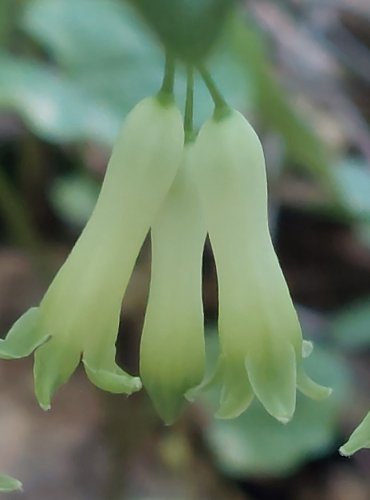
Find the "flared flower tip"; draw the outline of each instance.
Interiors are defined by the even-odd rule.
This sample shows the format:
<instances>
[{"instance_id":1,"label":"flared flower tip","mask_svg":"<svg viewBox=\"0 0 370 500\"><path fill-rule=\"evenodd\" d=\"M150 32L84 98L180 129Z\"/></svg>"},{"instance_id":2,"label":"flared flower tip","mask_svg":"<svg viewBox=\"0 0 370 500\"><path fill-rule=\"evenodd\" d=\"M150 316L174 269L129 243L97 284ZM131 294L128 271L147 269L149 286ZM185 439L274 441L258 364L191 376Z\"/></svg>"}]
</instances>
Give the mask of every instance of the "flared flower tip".
<instances>
[{"instance_id":1,"label":"flared flower tip","mask_svg":"<svg viewBox=\"0 0 370 500\"><path fill-rule=\"evenodd\" d=\"M141 341L140 372L143 382L159 414L166 424L171 424L179 414L185 401L185 393L200 383L204 373L205 356L202 297L201 292L201 270L203 249L206 236L206 230L199 204L197 193L192 181L193 164L192 148L189 144L184 151L183 160L174 182L152 226L152 267L150 291Z\"/></svg>"},{"instance_id":2,"label":"flared flower tip","mask_svg":"<svg viewBox=\"0 0 370 500\"><path fill-rule=\"evenodd\" d=\"M370 448L370 411L361 423L354 431L347 442L339 449L340 454L344 456L351 456L356 452L363 448Z\"/></svg>"},{"instance_id":3,"label":"flared flower tip","mask_svg":"<svg viewBox=\"0 0 370 500\"><path fill-rule=\"evenodd\" d=\"M22 492L23 486L22 488L22 483L18 480L6 475L2 474L0 474L0 492L5 492L3 493L18 491Z\"/></svg>"}]
</instances>

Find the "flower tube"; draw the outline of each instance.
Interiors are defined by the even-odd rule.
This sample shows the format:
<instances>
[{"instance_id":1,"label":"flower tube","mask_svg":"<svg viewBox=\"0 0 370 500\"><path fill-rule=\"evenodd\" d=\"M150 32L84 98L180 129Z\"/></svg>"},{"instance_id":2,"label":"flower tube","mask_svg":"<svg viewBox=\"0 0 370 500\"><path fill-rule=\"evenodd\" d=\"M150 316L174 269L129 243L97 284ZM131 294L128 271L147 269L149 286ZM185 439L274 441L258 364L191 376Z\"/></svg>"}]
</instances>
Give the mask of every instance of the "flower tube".
<instances>
[{"instance_id":1,"label":"flower tube","mask_svg":"<svg viewBox=\"0 0 370 500\"><path fill-rule=\"evenodd\" d=\"M87 375L94 384L107 391L129 394L140 389L141 385L139 378L130 376L115 364L115 343L118 331L122 299L141 246L158 209L171 185L182 157L184 136L181 114L173 103L156 98L147 98L138 104L127 117L114 148L96 206L85 228L66 261L55 277L38 308L31 309L17 321L4 341L0 342L0 358L18 358L29 354L35 349L34 377L36 396L42 408L49 409L52 395L71 375L82 358Z\"/></svg>"},{"instance_id":2,"label":"flower tube","mask_svg":"<svg viewBox=\"0 0 370 500\"><path fill-rule=\"evenodd\" d=\"M266 175L263 151L258 137L246 119L239 112L228 110L221 116L215 116L202 127L196 143L194 153L198 167L195 171L197 184L217 268L219 295L219 331L221 351L214 380L222 381L221 399L218 414L220 418L236 417L247 408L255 394L268 412L282 422L288 422L294 413L296 397L296 386L308 396L319 399L328 395L331 391L314 383L305 373L302 366L302 358L309 345L303 345L300 325L283 275L272 244L268 227Z\"/></svg>"},{"instance_id":3,"label":"flower tube","mask_svg":"<svg viewBox=\"0 0 370 500\"><path fill-rule=\"evenodd\" d=\"M341 454L345 456L349 456L353 454L363 448L370 448L370 412L369 412L359 426L354 430L349 439L339 450Z\"/></svg>"},{"instance_id":4,"label":"flower tube","mask_svg":"<svg viewBox=\"0 0 370 500\"><path fill-rule=\"evenodd\" d=\"M189 144L185 147L183 163L159 213L151 228L152 248L152 270L150 290L141 343L140 373L144 386L147 390L158 412L167 424L172 423L180 411L184 401L184 394L190 389L199 384L203 377L205 358L201 280L202 255L206 234L205 226L201 212L197 192L193 183L191 170L193 145Z\"/></svg>"}]
</instances>

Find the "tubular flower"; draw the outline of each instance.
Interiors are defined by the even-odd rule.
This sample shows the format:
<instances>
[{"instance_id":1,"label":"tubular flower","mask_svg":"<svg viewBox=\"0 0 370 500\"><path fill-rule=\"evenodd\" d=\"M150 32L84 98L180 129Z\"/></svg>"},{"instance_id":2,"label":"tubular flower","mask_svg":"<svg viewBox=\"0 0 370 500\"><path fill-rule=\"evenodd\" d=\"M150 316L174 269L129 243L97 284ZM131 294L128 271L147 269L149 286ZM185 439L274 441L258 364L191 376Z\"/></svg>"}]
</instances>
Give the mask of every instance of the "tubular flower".
<instances>
[{"instance_id":1,"label":"tubular flower","mask_svg":"<svg viewBox=\"0 0 370 500\"><path fill-rule=\"evenodd\" d=\"M328 396L330 390L316 384L305 374L302 364L302 358L309 345L303 344L301 330L291 298L271 241L268 226L266 176L263 151L257 135L244 117L236 111L226 110L222 116L216 115L203 126L195 145L194 156L198 166L194 172L217 268L219 295L219 320L220 354L214 380L222 383L220 406L217 415L221 418L234 418L247 408L255 394L268 412L282 422L287 422L295 411L296 387L310 397L318 399Z\"/></svg>"},{"instance_id":2,"label":"tubular flower","mask_svg":"<svg viewBox=\"0 0 370 500\"><path fill-rule=\"evenodd\" d=\"M150 395L158 412L167 424L172 423L181 409L184 399L184 393L201 382L204 371L204 346L201 277L202 253L206 235L206 231L201 212L197 193L192 178L193 145L189 144L185 147L183 163L154 223L151 230L152 246L152 272L150 290L141 343L140 374L144 384Z\"/></svg>"},{"instance_id":3,"label":"tubular flower","mask_svg":"<svg viewBox=\"0 0 370 500\"><path fill-rule=\"evenodd\" d=\"M370 448L370 412L369 412L359 426L354 430L349 439L339 450L342 455L349 456L353 454L363 448Z\"/></svg>"},{"instance_id":4,"label":"tubular flower","mask_svg":"<svg viewBox=\"0 0 370 500\"><path fill-rule=\"evenodd\" d=\"M147 98L138 104L128 116L115 145L96 206L89 221L66 261L54 279L39 306L28 311L14 325L6 338L0 345L0 356L8 359L26 356L35 349L34 377L36 396L42 408L49 409L52 395L71 375L82 358L87 375L94 384L101 388L112 392L129 394L140 389L141 385L139 378L130 376L115 364L115 343L118 331L122 299L141 246L157 211L171 186L182 157L184 135L181 114L171 102L153 98Z\"/></svg>"}]
</instances>

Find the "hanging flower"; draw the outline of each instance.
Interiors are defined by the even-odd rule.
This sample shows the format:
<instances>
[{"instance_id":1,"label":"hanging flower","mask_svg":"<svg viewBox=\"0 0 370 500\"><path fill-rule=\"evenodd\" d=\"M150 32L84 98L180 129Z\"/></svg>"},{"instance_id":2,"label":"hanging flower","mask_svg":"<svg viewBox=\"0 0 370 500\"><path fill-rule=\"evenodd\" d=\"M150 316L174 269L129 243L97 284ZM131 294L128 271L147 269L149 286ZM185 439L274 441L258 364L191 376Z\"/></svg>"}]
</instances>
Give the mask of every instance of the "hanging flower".
<instances>
[{"instance_id":1,"label":"hanging flower","mask_svg":"<svg viewBox=\"0 0 370 500\"><path fill-rule=\"evenodd\" d=\"M39 307L29 310L15 324L4 341L0 342L0 357L8 359L26 356L35 349L34 377L36 397L43 408L48 410L52 394L68 380L82 358L87 375L94 384L107 391L130 394L142 388L140 380L124 372L115 363L115 343L118 331L122 299L143 241L156 214L175 176L182 157L184 135L181 115L171 100L159 98L147 98L138 104L128 116L115 145L98 201L91 217L73 249L44 296Z\"/></svg>"},{"instance_id":2,"label":"hanging flower","mask_svg":"<svg viewBox=\"0 0 370 500\"><path fill-rule=\"evenodd\" d=\"M283 275L272 244L268 227L266 175L263 151L259 139L251 126L240 113L225 108L203 126L195 145L194 162L197 166L194 171L217 268L219 295L219 330L221 351L214 379L222 383L221 400L217 416L221 418L234 418L246 409L255 394L270 414L282 422L288 422L294 413L297 387L305 394L313 398L319 399L327 396L331 391L314 383L305 373L302 365L303 345L300 325Z\"/></svg>"},{"instance_id":3,"label":"hanging flower","mask_svg":"<svg viewBox=\"0 0 370 500\"><path fill-rule=\"evenodd\" d=\"M370 412L369 412L359 426L354 430L349 439L339 450L342 455L349 456L353 454L363 448L370 448Z\"/></svg>"},{"instance_id":4,"label":"hanging flower","mask_svg":"<svg viewBox=\"0 0 370 500\"><path fill-rule=\"evenodd\" d=\"M152 272L150 290L141 343L140 374L144 385L152 399L158 412L166 423L172 423L181 409L184 401L184 394L190 389L199 384L203 377L204 369L204 344L201 284L201 274L202 256L206 233L197 193L192 178L193 145L189 144L185 147L183 163L154 223L151 230L152 246Z\"/></svg>"}]
</instances>

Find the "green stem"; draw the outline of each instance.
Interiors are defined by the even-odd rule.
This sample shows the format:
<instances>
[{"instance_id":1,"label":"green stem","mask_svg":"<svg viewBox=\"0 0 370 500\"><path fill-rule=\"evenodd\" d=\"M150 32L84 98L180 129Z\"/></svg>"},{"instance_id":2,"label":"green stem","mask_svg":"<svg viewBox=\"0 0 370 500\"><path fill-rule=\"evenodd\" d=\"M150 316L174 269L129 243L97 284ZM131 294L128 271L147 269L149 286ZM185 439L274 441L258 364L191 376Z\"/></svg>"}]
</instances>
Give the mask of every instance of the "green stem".
<instances>
[{"instance_id":1,"label":"green stem","mask_svg":"<svg viewBox=\"0 0 370 500\"><path fill-rule=\"evenodd\" d=\"M166 53L165 67L164 72L163 82L158 96L166 101L173 98L174 87L175 73L175 60L172 54L168 50Z\"/></svg>"},{"instance_id":2,"label":"green stem","mask_svg":"<svg viewBox=\"0 0 370 500\"><path fill-rule=\"evenodd\" d=\"M187 86L186 95L185 114L184 121L185 139L185 143L191 142L195 139L195 135L193 125L194 103L194 69L192 65L187 65Z\"/></svg>"},{"instance_id":3,"label":"green stem","mask_svg":"<svg viewBox=\"0 0 370 500\"><path fill-rule=\"evenodd\" d=\"M215 106L215 111L214 118L219 119L223 118L228 113L230 109L226 101L217 87L213 79L210 74L205 67L200 65L198 66L198 70L214 102Z\"/></svg>"}]
</instances>

